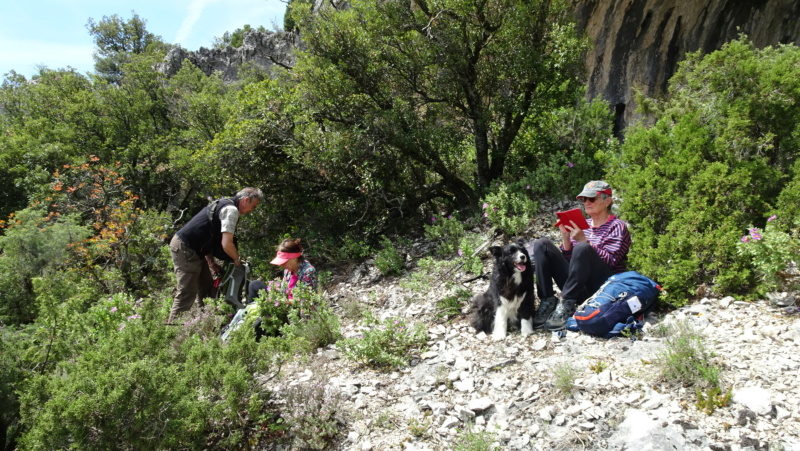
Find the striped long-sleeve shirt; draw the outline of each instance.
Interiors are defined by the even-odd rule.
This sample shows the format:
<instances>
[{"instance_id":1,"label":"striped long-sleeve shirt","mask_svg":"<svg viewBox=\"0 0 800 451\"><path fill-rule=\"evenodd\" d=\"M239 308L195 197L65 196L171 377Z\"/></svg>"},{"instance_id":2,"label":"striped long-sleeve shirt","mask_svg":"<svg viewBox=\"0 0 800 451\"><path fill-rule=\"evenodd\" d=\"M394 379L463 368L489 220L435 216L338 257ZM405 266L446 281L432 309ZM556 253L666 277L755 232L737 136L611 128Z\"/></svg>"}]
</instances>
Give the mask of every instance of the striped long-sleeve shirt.
<instances>
[{"instance_id":1,"label":"striped long-sleeve shirt","mask_svg":"<svg viewBox=\"0 0 800 451\"><path fill-rule=\"evenodd\" d=\"M626 266L627 256L631 243L631 237L629 232L625 223L614 215L611 215L607 221L602 225L598 227L593 227L591 218L589 221L590 228L583 231L588 241L598 254L609 266L614 274L620 273L626 271ZM572 253L572 249L567 251L562 248L562 252L565 258L569 261ZM577 241L571 239L573 247L577 244Z\"/></svg>"}]
</instances>

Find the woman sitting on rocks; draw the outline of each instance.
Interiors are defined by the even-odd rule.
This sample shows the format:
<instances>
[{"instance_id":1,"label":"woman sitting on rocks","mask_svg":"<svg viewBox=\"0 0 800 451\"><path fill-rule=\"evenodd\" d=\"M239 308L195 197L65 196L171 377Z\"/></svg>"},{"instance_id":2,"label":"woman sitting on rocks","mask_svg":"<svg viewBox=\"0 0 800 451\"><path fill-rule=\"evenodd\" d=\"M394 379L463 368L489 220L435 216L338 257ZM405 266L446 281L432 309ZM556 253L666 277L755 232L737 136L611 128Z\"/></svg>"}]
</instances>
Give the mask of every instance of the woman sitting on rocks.
<instances>
[{"instance_id":1,"label":"woman sitting on rocks","mask_svg":"<svg viewBox=\"0 0 800 451\"><path fill-rule=\"evenodd\" d=\"M595 293L611 275L626 271L626 260L632 239L625 223L610 212L613 201L611 186L603 181L592 181L587 183L577 197L589 218L589 229L582 230L573 222L559 225L562 241L558 248L549 238L536 239L532 247L532 255L535 265L537 292L541 302L538 310L532 321L534 329L543 327L548 330L564 330L567 321L575 312L577 305ZM561 290L561 301L554 295L553 280Z\"/></svg>"}]
</instances>

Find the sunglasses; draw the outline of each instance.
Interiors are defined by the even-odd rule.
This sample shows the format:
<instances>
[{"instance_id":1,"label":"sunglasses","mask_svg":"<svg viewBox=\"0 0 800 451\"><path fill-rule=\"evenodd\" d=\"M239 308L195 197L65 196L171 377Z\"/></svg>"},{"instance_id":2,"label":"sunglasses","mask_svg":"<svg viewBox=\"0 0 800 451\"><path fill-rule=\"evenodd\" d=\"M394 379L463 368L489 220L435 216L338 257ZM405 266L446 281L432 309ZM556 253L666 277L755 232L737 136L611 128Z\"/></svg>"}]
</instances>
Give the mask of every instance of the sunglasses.
<instances>
[{"instance_id":1,"label":"sunglasses","mask_svg":"<svg viewBox=\"0 0 800 451\"><path fill-rule=\"evenodd\" d=\"M593 203L599 198L595 197L579 197L578 200L583 203L589 202L587 203Z\"/></svg>"}]
</instances>

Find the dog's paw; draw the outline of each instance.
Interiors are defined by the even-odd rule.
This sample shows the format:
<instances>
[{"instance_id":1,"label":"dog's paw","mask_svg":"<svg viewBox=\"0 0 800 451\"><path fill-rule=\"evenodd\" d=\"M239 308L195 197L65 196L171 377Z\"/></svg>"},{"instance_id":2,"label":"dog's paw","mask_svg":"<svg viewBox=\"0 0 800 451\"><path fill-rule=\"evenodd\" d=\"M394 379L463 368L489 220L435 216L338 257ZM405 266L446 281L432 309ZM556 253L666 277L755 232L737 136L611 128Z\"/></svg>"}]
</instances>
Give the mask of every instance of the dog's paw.
<instances>
[{"instance_id":1,"label":"dog's paw","mask_svg":"<svg viewBox=\"0 0 800 451\"><path fill-rule=\"evenodd\" d=\"M532 326L532 322L533 321L524 319L522 320L521 321L521 334L524 338L525 337L532 335L534 331Z\"/></svg>"},{"instance_id":2,"label":"dog's paw","mask_svg":"<svg viewBox=\"0 0 800 451\"><path fill-rule=\"evenodd\" d=\"M492 335L492 339L495 341L500 341L505 339L506 337L506 333L493 333Z\"/></svg>"}]
</instances>

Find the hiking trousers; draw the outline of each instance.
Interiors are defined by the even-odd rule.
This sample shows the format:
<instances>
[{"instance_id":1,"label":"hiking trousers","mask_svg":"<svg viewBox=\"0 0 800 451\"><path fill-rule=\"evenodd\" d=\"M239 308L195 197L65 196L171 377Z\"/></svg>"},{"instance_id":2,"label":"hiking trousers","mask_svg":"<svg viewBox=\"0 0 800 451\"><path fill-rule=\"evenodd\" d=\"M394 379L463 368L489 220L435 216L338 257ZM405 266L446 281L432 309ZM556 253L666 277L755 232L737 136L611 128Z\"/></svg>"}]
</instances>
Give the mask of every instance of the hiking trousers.
<instances>
[{"instance_id":1,"label":"hiking trousers","mask_svg":"<svg viewBox=\"0 0 800 451\"><path fill-rule=\"evenodd\" d=\"M549 238L540 238L533 243L533 257L535 265L537 293L540 299L546 299L554 295L553 281L561 290L561 299L574 299L580 304L597 291L612 274L610 267L600 257L591 245L587 242L580 242L573 247L571 258L568 262L560 250Z\"/></svg>"},{"instance_id":2,"label":"hiking trousers","mask_svg":"<svg viewBox=\"0 0 800 451\"><path fill-rule=\"evenodd\" d=\"M205 258L199 255L180 240L176 233L170 243L170 251L177 283L174 293L174 301L170 311L168 323L171 323L180 312L188 311L196 301L203 307L203 299L210 295L213 285L213 278Z\"/></svg>"}]
</instances>

